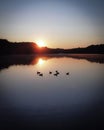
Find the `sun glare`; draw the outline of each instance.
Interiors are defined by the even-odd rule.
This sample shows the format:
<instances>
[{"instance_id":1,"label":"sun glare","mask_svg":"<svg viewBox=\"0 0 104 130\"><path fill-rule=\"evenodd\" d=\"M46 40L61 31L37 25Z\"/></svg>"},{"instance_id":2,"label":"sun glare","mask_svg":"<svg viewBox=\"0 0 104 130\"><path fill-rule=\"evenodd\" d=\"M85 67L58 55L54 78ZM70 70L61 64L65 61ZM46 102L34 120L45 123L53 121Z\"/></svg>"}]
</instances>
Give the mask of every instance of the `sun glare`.
<instances>
[{"instance_id":1,"label":"sun glare","mask_svg":"<svg viewBox=\"0 0 104 130\"><path fill-rule=\"evenodd\" d=\"M36 42L39 47L45 47L45 45L44 41L40 40Z\"/></svg>"},{"instance_id":2,"label":"sun glare","mask_svg":"<svg viewBox=\"0 0 104 130\"><path fill-rule=\"evenodd\" d=\"M42 65L44 62L44 60L40 58L38 62L39 65Z\"/></svg>"}]
</instances>

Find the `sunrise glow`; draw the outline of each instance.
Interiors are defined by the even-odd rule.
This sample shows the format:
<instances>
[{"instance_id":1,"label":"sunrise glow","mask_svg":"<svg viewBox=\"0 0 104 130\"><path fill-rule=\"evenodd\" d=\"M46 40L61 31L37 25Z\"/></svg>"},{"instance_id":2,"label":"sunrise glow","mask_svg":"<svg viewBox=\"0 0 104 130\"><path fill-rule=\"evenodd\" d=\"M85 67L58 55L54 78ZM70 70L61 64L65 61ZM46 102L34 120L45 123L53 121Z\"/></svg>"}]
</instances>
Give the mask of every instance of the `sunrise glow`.
<instances>
[{"instance_id":1,"label":"sunrise glow","mask_svg":"<svg viewBox=\"0 0 104 130\"><path fill-rule=\"evenodd\" d=\"M45 47L45 45L44 41L40 40L36 42L39 47Z\"/></svg>"}]
</instances>

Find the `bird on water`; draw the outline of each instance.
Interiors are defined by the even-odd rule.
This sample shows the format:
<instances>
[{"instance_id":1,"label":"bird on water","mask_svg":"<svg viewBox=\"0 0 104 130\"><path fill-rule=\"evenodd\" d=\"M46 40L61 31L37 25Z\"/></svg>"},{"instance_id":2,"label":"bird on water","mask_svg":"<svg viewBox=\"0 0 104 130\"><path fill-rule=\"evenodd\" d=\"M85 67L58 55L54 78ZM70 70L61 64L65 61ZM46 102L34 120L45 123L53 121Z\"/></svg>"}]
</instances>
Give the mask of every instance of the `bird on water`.
<instances>
[{"instance_id":1,"label":"bird on water","mask_svg":"<svg viewBox=\"0 0 104 130\"><path fill-rule=\"evenodd\" d=\"M67 72L66 75L69 75L69 72Z\"/></svg>"},{"instance_id":2,"label":"bird on water","mask_svg":"<svg viewBox=\"0 0 104 130\"><path fill-rule=\"evenodd\" d=\"M52 74L51 70L49 73L50 74Z\"/></svg>"},{"instance_id":3,"label":"bird on water","mask_svg":"<svg viewBox=\"0 0 104 130\"><path fill-rule=\"evenodd\" d=\"M38 72L37 70L37 74L40 74L39 70Z\"/></svg>"},{"instance_id":4,"label":"bird on water","mask_svg":"<svg viewBox=\"0 0 104 130\"><path fill-rule=\"evenodd\" d=\"M43 76L43 74L39 74L39 76Z\"/></svg>"}]
</instances>

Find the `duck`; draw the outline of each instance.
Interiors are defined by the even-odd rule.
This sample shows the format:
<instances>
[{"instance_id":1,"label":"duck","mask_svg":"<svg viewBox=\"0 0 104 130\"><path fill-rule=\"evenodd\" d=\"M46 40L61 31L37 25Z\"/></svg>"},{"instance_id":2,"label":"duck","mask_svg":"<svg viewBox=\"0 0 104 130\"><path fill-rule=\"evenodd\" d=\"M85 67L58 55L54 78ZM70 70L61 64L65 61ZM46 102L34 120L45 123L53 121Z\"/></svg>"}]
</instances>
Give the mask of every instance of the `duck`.
<instances>
[{"instance_id":1,"label":"duck","mask_svg":"<svg viewBox=\"0 0 104 130\"><path fill-rule=\"evenodd\" d=\"M69 72L67 72L66 75L69 75Z\"/></svg>"},{"instance_id":2,"label":"duck","mask_svg":"<svg viewBox=\"0 0 104 130\"><path fill-rule=\"evenodd\" d=\"M56 74L55 72L54 76L58 76L57 72Z\"/></svg>"},{"instance_id":3,"label":"duck","mask_svg":"<svg viewBox=\"0 0 104 130\"><path fill-rule=\"evenodd\" d=\"M56 69L56 73L58 76L59 73Z\"/></svg>"},{"instance_id":4,"label":"duck","mask_svg":"<svg viewBox=\"0 0 104 130\"><path fill-rule=\"evenodd\" d=\"M37 70L37 74L40 74L39 70L38 72Z\"/></svg>"},{"instance_id":5,"label":"duck","mask_svg":"<svg viewBox=\"0 0 104 130\"><path fill-rule=\"evenodd\" d=\"M51 70L49 73L50 74L52 74Z\"/></svg>"},{"instance_id":6,"label":"duck","mask_svg":"<svg viewBox=\"0 0 104 130\"><path fill-rule=\"evenodd\" d=\"M44 75L40 73L39 76L43 76Z\"/></svg>"}]
</instances>

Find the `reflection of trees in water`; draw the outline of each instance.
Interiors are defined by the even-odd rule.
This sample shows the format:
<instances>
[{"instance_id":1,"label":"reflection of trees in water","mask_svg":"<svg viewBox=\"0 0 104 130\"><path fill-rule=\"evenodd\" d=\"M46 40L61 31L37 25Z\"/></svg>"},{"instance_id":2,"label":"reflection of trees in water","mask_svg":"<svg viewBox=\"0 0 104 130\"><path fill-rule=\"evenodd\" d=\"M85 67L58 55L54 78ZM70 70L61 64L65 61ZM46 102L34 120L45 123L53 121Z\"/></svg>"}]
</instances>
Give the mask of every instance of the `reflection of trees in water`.
<instances>
[{"instance_id":1,"label":"reflection of trees in water","mask_svg":"<svg viewBox=\"0 0 104 130\"><path fill-rule=\"evenodd\" d=\"M0 65L0 69L8 68L9 66L14 65L25 65L36 64L38 62L38 58L34 56L30 55L29 56L25 55L18 55L20 56L16 55L14 56L1 56Z\"/></svg>"},{"instance_id":2,"label":"reflection of trees in water","mask_svg":"<svg viewBox=\"0 0 104 130\"><path fill-rule=\"evenodd\" d=\"M70 57L78 59L83 59L87 60L91 62L102 63L104 63L104 54L70 54Z\"/></svg>"},{"instance_id":3,"label":"reflection of trees in water","mask_svg":"<svg viewBox=\"0 0 104 130\"><path fill-rule=\"evenodd\" d=\"M12 65L34 65L38 63L40 58L44 60L47 60L51 58L59 58L66 57L70 58L83 59L87 60L91 62L102 63L104 63L104 55L102 54L67 54L69 55L61 54L51 54L47 55L39 55L41 56L37 55L39 56L35 55L17 55L5 56L1 56L0 65L0 70L7 68Z\"/></svg>"}]
</instances>

